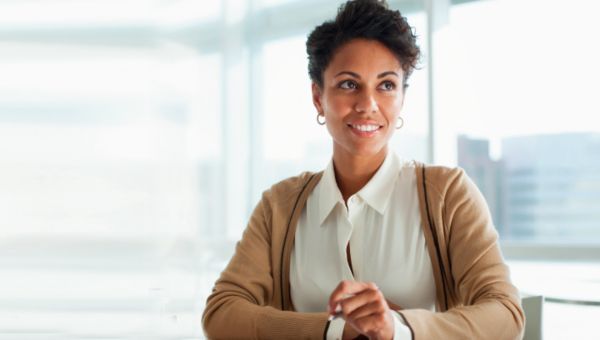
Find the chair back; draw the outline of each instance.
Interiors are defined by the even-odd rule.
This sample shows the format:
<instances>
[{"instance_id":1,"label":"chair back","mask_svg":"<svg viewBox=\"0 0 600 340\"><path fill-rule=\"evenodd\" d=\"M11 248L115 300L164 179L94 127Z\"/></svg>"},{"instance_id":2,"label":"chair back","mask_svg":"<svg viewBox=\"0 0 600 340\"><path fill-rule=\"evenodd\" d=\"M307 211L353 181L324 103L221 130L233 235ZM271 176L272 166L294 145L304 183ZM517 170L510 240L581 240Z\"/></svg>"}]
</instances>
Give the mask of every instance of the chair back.
<instances>
[{"instance_id":1,"label":"chair back","mask_svg":"<svg viewBox=\"0 0 600 340\"><path fill-rule=\"evenodd\" d=\"M544 296L530 296L522 298L522 306L526 317L525 330L523 340L543 340L543 329L542 325L543 315L543 308Z\"/></svg>"}]
</instances>

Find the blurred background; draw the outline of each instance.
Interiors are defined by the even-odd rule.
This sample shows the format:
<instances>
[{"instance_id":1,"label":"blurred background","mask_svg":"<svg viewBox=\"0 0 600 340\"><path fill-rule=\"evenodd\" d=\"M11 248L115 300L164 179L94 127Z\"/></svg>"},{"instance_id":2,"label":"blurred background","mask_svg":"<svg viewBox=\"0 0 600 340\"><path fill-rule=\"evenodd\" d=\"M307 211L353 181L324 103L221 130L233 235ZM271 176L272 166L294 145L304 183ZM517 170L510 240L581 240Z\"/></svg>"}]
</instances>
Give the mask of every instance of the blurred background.
<instances>
[{"instance_id":1,"label":"blurred background","mask_svg":"<svg viewBox=\"0 0 600 340\"><path fill-rule=\"evenodd\" d=\"M212 285L227 262L261 193L275 182L305 170L323 170L332 152L328 131L315 123L304 45L307 34L316 25L334 16L341 1L285 0L0 0L0 339L203 339L200 317ZM403 158L463 167L479 186L489 204L513 278L523 294L545 295L544 334L546 339L593 339L600 314L600 130L598 89L600 50L595 42L600 31L595 0L394 0L389 7L400 10L413 27L423 52L421 67L411 76L404 109L404 127L395 134L391 147Z\"/></svg>"}]
</instances>

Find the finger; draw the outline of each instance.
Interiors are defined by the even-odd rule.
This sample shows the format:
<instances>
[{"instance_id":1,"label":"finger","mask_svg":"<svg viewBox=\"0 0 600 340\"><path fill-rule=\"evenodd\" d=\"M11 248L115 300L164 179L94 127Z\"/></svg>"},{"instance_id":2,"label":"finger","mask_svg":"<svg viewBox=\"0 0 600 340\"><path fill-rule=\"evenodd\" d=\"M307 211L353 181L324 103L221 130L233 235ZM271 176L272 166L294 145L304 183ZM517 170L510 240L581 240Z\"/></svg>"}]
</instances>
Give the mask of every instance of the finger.
<instances>
[{"instance_id":1,"label":"finger","mask_svg":"<svg viewBox=\"0 0 600 340\"><path fill-rule=\"evenodd\" d=\"M380 291L372 288L368 288L355 295L351 297L343 299L339 302L341 309L342 314L346 317L350 315L354 311L359 308L372 302L378 302L383 305L385 301Z\"/></svg>"},{"instance_id":2,"label":"finger","mask_svg":"<svg viewBox=\"0 0 600 340\"><path fill-rule=\"evenodd\" d=\"M342 300L348 297L348 295L355 295L366 289L371 288L377 289L377 286L373 283L358 282L356 281L345 280L341 281L331 294L328 303L329 311L330 313L334 312L337 304Z\"/></svg>"},{"instance_id":3,"label":"finger","mask_svg":"<svg viewBox=\"0 0 600 340\"><path fill-rule=\"evenodd\" d=\"M390 309L397 311L401 311L403 308L400 306L386 299L386 301Z\"/></svg>"},{"instance_id":4,"label":"finger","mask_svg":"<svg viewBox=\"0 0 600 340\"><path fill-rule=\"evenodd\" d=\"M376 300L363 305L362 305L354 310L346 316L346 321L350 322L372 315L372 314L385 313L387 312L387 310L380 300Z\"/></svg>"},{"instance_id":5,"label":"finger","mask_svg":"<svg viewBox=\"0 0 600 340\"><path fill-rule=\"evenodd\" d=\"M387 313L375 313L351 321L351 323L361 334L365 334L370 338L377 338L377 335L387 328L390 334L389 330L393 330L393 321L387 319L386 316Z\"/></svg>"}]
</instances>

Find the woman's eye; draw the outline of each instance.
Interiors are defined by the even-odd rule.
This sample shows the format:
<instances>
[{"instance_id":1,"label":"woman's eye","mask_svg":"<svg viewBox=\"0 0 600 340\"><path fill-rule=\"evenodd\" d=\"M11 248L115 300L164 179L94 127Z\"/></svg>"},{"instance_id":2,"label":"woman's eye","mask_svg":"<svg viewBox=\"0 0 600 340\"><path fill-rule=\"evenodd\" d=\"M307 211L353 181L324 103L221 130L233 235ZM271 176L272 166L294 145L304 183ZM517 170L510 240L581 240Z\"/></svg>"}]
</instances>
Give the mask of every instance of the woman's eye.
<instances>
[{"instance_id":1,"label":"woman's eye","mask_svg":"<svg viewBox=\"0 0 600 340\"><path fill-rule=\"evenodd\" d=\"M339 85L340 88L345 89L355 89L357 88L357 84L353 81L349 80L344 80L346 81L342 81Z\"/></svg>"},{"instance_id":2,"label":"woman's eye","mask_svg":"<svg viewBox=\"0 0 600 340\"><path fill-rule=\"evenodd\" d=\"M385 91L391 91L395 89L396 88L395 84L391 81L384 81L380 86L381 89Z\"/></svg>"}]
</instances>

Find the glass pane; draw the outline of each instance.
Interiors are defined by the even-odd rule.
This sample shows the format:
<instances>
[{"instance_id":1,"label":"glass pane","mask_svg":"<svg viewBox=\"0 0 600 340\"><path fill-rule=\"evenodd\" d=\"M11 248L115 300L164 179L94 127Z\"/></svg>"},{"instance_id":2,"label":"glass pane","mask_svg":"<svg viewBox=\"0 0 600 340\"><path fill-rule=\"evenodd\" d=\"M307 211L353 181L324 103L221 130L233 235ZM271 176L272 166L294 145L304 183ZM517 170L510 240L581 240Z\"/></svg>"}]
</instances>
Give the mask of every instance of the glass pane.
<instances>
[{"instance_id":1,"label":"glass pane","mask_svg":"<svg viewBox=\"0 0 600 340\"><path fill-rule=\"evenodd\" d=\"M416 159L414 160L425 161L427 157L428 109L428 65L425 63L427 50L426 15L422 12L415 12L405 16L417 36L417 43L421 49L422 57L423 62L419 63L418 69L415 69L408 81L409 86L406 93L404 106L401 115L404 120L404 124L402 128L396 131L390 142L392 149L401 157L407 160Z\"/></svg>"},{"instance_id":2,"label":"glass pane","mask_svg":"<svg viewBox=\"0 0 600 340\"><path fill-rule=\"evenodd\" d=\"M260 7L271 7L285 4L296 1L300 1L298 0L258 0L258 3Z\"/></svg>"},{"instance_id":3,"label":"glass pane","mask_svg":"<svg viewBox=\"0 0 600 340\"><path fill-rule=\"evenodd\" d=\"M161 23L170 27L175 27L179 26L185 28L200 23L208 21L214 21L218 20L222 12L223 0L200 1L198 0L172 0L164 2L159 2L155 16Z\"/></svg>"},{"instance_id":4,"label":"glass pane","mask_svg":"<svg viewBox=\"0 0 600 340\"><path fill-rule=\"evenodd\" d=\"M227 243L226 234L221 228L226 208L223 203L223 160L222 132L224 127L220 119L222 110L219 100L222 96L222 61L219 54L200 57L200 71L188 76L198 81L198 86L192 87L196 101L193 113L190 117L189 132L189 150L197 152L199 157L195 159L194 163L199 165L198 177L199 197L197 216L199 230L194 240L195 253L200 265L200 269L196 277L196 294L193 306L201 309L194 309L199 321L201 311L216 279L230 255L231 244ZM197 334L196 327L194 333Z\"/></svg>"},{"instance_id":5,"label":"glass pane","mask_svg":"<svg viewBox=\"0 0 600 340\"><path fill-rule=\"evenodd\" d=\"M18 33L20 29L43 28L97 28L103 26L117 25L122 29L138 28L148 30L149 34L154 34L152 26L158 23L175 26L218 19L221 12L222 0L205 1L191 0L171 0L167 2L156 0L80 0L76 1L62 0L45 1L41 0L24 0L20 1L4 1L0 13L0 29L9 28ZM75 37L80 36L82 32L67 31L62 32ZM128 34L122 31L120 35Z\"/></svg>"},{"instance_id":6,"label":"glass pane","mask_svg":"<svg viewBox=\"0 0 600 340\"><path fill-rule=\"evenodd\" d=\"M158 12L156 10L159 2L155 0L150 1L144 0L112 0L108 1L96 0L81 0L77 1L59 0L48 1L40 0L24 0L20 1L4 1L0 13L0 25L14 29L27 28L45 28L54 27L71 28L84 26L95 27L99 25L116 24L129 26L151 23Z\"/></svg>"},{"instance_id":7,"label":"glass pane","mask_svg":"<svg viewBox=\"0 0 600 340\"><path fill-rule=\"evenodd\" d=\"M595 5L589 1L555 2L539 1L491 0L453 6L450 12L450 25L438 33L435 58L438 95L436 99L437 157L439 162L464 167L481 189L488 201L498 229L503 239L539 242L600 244L600 213L594 208L600 204L600 125L594 123L594 117L600 109L600 105L593 93L596 81L600 76L600 52L593 42L600 25L593 17Z\"/></svg>"},{"instance_id":8,"label":"glass pane","mask_svg":"<svg viewBox=\"0 0 600 340\"><path fill-rule=\"evenodd\" d=\"M192 50L180 47L166 47L162 49L136 49L14 42L0 45L0 161L0 203L3 221L0 242L0 329L22 334L38 334L40 339L73 337L140 338L154 337L185 338L201 336L199 311L214 280L211 267L212 254L204 250L203 243L209 243L221 215L213 200L219 194L221 142L218 100L208 102L205 98L219 98L219 56L200 57Z\"/></svg>"},{"instance_id":9,"label":"glass pane","mask_svg":"<svg viewBox=\"0 0 600 340\"><path fill-rule=\"evenodd\" d=\"M311 100L311 87L307 69L305 46L305 36L300 36L270 42L264 46L263 51L264 84L263 101L263 135L262 140L266 170L260 178L264 189L281 179L308 169L318 170L326 163L330 155L331 149L328 134L324 127L318 125L316 121L316 112Z\"/></svg>"}]
</instances>

